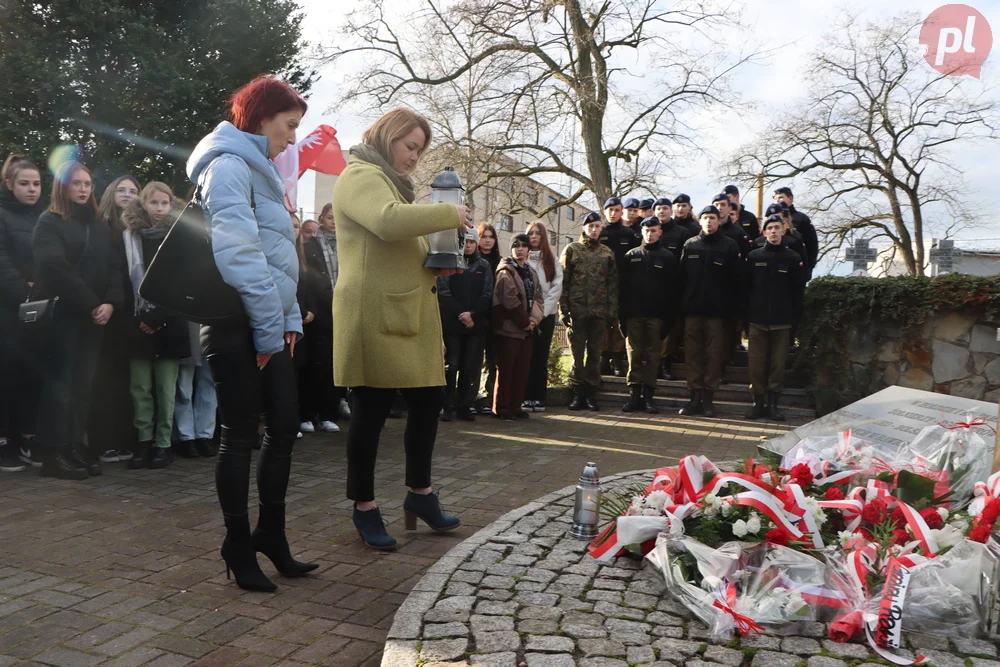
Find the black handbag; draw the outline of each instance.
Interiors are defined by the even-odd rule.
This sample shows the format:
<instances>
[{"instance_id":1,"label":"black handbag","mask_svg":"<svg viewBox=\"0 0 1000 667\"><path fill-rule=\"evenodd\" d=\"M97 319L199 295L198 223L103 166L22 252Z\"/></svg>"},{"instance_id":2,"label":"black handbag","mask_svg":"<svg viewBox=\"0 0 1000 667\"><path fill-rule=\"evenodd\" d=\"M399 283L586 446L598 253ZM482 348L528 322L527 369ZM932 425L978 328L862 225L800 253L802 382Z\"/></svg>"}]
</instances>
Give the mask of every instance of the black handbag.
<instances>
[{"instance_id":1,"label":"black handbag","mask_svg":"<svg viewBox=\"0 0 1000 667\"><path fill-rule=\"evenodd\" d=\"M18 306L18 320L20 325L25 328L35 330L43 328L53 322L56 316L59 297L57 296L42 300L30 301L30 290L28 300ZM73 268L79 269L89 248L91 229L87 224L85 245Z\"/></svg>"},{"instance_id":2,"label":"black handbag","mask_svg":"<svg viewBox=\"0 0 1000 667\"><path fill-rule=\"evenodd\" d=\"M153 304L177 314L190 321L205 325L215 325L230 322L245 321L247 317L240 295L236 289L224 282L216 264L212 249L211 238L201 197L201 186L197 187L195 195L182 212L164 239L147 269L138 290L139 295ZM251 210L255 209L253 191L251 187Z\"/></svg>"}]
</instances>

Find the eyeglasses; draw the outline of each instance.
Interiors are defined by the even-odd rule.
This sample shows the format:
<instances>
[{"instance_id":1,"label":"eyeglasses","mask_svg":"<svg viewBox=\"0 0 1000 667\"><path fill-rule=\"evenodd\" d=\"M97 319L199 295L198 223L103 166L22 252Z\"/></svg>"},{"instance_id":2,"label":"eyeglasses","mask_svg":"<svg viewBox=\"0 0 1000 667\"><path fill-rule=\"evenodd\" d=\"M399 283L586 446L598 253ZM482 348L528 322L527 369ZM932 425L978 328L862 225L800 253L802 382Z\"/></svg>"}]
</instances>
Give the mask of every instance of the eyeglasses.
<instances>
[{"instance_id":1,"label":"eyeglasses","mask_svg":"<svg viewBox=\"0 0 1000 667\"><path fill-rule=\"evenodd\" d=\"M118 187L115 191L116 194L125 195L130 195L134 196L139 194L139 191L133 188Z\"/></svg>"}]
</instances>

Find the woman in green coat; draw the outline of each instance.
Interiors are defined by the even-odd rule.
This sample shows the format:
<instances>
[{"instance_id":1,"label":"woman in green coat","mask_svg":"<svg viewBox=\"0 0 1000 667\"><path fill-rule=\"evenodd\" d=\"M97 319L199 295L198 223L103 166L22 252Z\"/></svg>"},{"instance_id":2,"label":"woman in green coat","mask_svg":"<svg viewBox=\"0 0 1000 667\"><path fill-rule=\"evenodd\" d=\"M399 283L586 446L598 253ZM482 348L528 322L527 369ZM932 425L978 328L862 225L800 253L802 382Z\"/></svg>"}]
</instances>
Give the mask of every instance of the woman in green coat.
<instances>
[{"instance_id":1,"label":"woman in green coat","mask_svg":"<svg viewBox=\"0 0 1000 667\"><path fill-rule=\"evenodd\" d=\"M393 550L397 542L386 531L374 496L374 472L380 433L392 404L395 389L400 389L409 409L404 442L406 454L406 484L410 489L403 503L407 529L412 530L418 517L436 531L449 531L459 526L459 518L444 514L431 486L431 460L445 385L442 330L436 294L435 271L423 267L430 247L425 235L448 229L464 232L471 224L470 212L465 206L448 204L414 205L415 189L407 174L411 173L430 142L431 130L425 118L402 107L389 112L363 133L361 144L350 149L350 162L335 184L333 202L338 238L339 277L334 292L334 385L352 388L352 417L347 440L347 497L355 501L353 521L366 545L381 550Z\"/></svg>"}]
</instances>

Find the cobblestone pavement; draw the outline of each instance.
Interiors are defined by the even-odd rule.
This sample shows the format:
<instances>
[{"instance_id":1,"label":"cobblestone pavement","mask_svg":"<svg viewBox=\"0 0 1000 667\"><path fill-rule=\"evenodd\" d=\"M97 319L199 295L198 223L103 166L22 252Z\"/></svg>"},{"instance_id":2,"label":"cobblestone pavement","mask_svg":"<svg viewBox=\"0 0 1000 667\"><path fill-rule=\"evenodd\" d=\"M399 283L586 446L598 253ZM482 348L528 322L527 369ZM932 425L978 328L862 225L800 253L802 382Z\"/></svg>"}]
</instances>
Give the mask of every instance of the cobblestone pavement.
<instances>
[{"instance_id":1,"label":"cobblestone pavement","mask_svg":"<svg viewBox=\"0 0 1000 667\"><path fill-rule=\"evenodd\" d=\"M458 422L441 425L435 462L436 483L446 507L461 514L464 526L454 534L439 537L424 529L405 535L402 525L403 471L402 420L390 420L383 437L377 479L383 511L401 545L395 554L379 554L363 548L350 521L350 502L344 499L344 434L307 436L297 444L289 495L289 536L296 556L321 563L315 576L294 580L277 578L277 594L248 593L227 582L219 552L223 525L215 498L212 462L205 460L179 460L166 471L128 471L123 464L106 465L103 476L80 483L42 479L31 471L0 474L0 667L17 664L132 667L179 667L184 664L253 666L323 664L345 667L378 665L394 613L423 575L443 554L504 513L574 482L587 459L597 461L603 474L654 467L693 450L721 461L751 454L760 437L780 434L797 423L778 426L725 419L710 420L600 412L583 414L554 410L524 422L501 422L483 417L473 424ZM264 573L274 574L271 564L261 557Z\"/></svg>"},{"instance_id":2,"label":"cobblestone pavement","mask_svg":"<svg viewBox=\"0 0 1000 667\"><path fill-rule=\"evenodd\" d=\"M759 635L725 642L712 640L706 628L682 605L666 594L662 574L642 560L622 557L603 564L586 555L586 543L566 536L572 519L573 489L568 486L509 513L455 548L428 571L401 607L390 630L381 667L638 667L876 667L889 664L860 643L838 644L827 639L824 623L798 623L787 636ZM925 656L925 664L940 667L1000 667L995 641L908 634L903 657ZM652 481L652 471L617 476L607 487Z\"/></svg>"}]
</instances>

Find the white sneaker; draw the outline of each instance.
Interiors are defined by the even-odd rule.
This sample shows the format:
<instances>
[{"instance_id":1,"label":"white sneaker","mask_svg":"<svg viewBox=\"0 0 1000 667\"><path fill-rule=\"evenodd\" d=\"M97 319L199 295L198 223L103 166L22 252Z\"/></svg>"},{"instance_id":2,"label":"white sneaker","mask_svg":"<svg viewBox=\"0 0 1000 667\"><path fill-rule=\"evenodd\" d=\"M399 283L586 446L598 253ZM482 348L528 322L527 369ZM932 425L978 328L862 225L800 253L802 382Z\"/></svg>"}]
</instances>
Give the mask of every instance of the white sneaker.
<instances>
[{"instance_id":1,"label":"white sneaker","mask_svg":"<svg viewBox=\"0 0 1000 667\"><path fill-rule=\"evenodd\" d=\"M532 406L534 412L545 412L545 406L539 401L534 401Z\"/></svg>"},{"instance_id":2,"label":"white sneaker","mask_svg":"<svg viewBox=\"0 0 1000 667\"><path fill-rule=\"evenodd\" d=\"M331 421L322 421L320 425L321 430L328 433L335 433L341 430L337 424Z\"/></svg>"},{"instance_id":3,"label":"white sneaker","mask_svg":"<svg viewBox=\"0 0 1000 667\"><path fill-rule=\"evenodd\" d=\"M106 450L99 458L100 462L108 463L130 461L133 457L133 453L128 450Z\"/></svg>"},{"instance_id":4,"label":"white sneaker","mask_svg":"<svg viewBox=\"0 0 1000 667\"><path fill-rule=\"evenodd\" d=\"M298 431L296 437L298 439L300 439L304 437L303 433L302 431Z\"/></svg>"},{"instance_id":5,"label":"white sneaker","mask_svg":"<svg viewBox=\"0 0 1000 667\"><path fill-rule=\"evenodd\" d=\"M300 423L299 431L306 433L311 433L315 431L315 427L313 423L308 421Z\"/></svg>"},{"instance_id":6,"label":"white sneaker","mask_svg":"<svg viewBox=\"0 0 1000 667\"><path fill-rule=\"evenodd\" d=\"M344 419L351 419L351 410L349 405L346 399L342 398L339 403L339 416Z\"/></svg>"}]
</instances>

